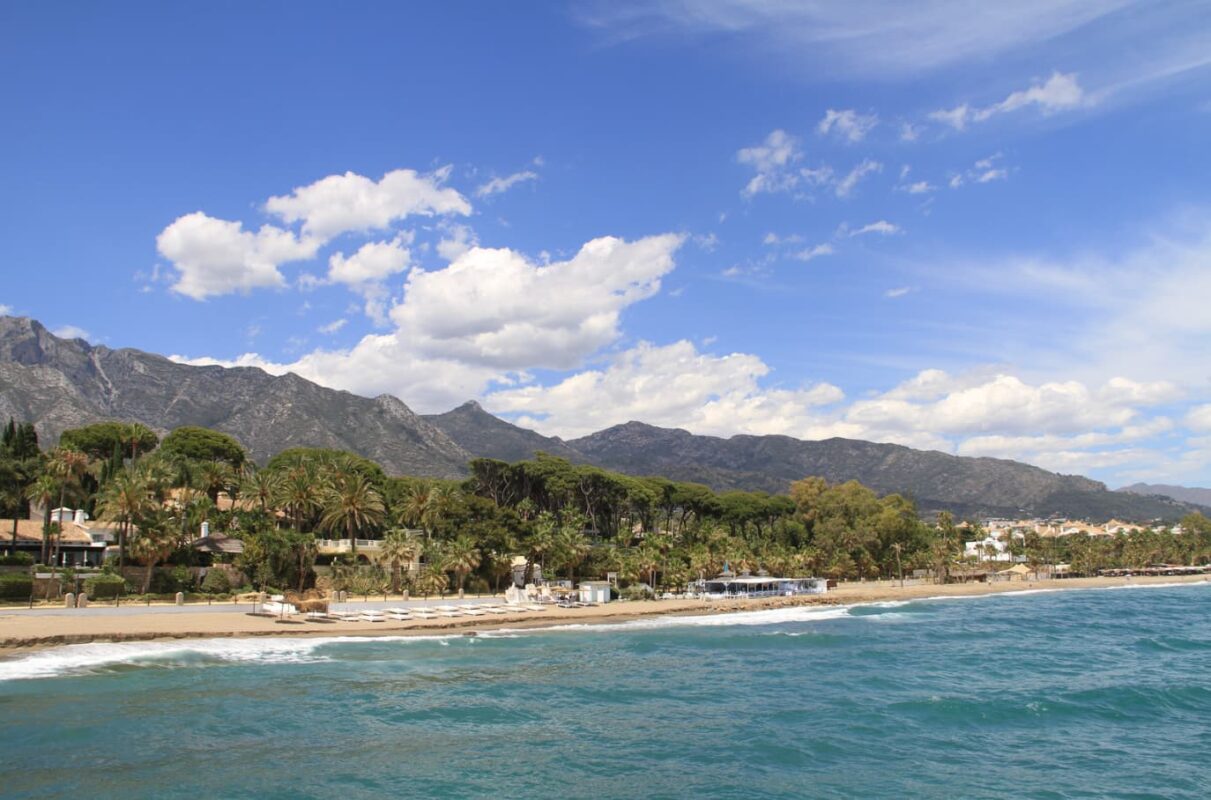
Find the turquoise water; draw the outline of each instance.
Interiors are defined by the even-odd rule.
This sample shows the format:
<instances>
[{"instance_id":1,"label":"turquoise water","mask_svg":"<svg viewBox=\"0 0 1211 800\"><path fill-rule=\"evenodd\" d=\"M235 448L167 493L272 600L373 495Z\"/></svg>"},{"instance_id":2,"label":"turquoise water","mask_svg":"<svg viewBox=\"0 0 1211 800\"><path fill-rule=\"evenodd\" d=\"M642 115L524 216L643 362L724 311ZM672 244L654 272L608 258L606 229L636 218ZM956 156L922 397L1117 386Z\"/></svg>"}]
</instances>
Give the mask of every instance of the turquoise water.
<instances>
[{"instance_id":1,"label":"turquoise water","mask_svg":"<svg viewBox=\"0 0 1211 800\"><path fill-rule=\"evenodd\" d=\"M476 637L369 640L245 640L76 646L0 663L0 793L5 797L340 797L346 799L388 797L876 797L1205 798L1211 788L1211 584L1189 586L1085 591L785 611Z\"/></svg>"}]
</instances>

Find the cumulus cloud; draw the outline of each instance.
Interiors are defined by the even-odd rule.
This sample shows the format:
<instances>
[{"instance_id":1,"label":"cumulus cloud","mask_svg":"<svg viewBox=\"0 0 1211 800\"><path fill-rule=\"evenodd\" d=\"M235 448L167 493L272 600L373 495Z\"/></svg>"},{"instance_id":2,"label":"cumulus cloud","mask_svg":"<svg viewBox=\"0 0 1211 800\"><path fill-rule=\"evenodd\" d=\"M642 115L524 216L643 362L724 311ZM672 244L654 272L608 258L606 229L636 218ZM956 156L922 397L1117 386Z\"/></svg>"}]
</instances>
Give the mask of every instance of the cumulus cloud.
<instances>
[{"instance_id":1,"label":"cumulus cloud","mask_svg":"<svg viewBox=\"0 0 1211 800\"><path fill-rule=\"evenodd\" d=\"M1211 432L1211 404L1206 404L1195 407L1189 411L1186 417L1186 422L1187 426L1194 430Z\"/></svg>"},{"instance_id":2,"label":"cumulus cloud","mask_svg":"<svg viewBox=\"0 0 1211 800\"><path fill-rule=\"evenodd\" d=\"M59 327L51 331L54 336L65 339L79 339L90 340L91 336L89 332L82 328L77 326L68 324Z\"/></svg>"},{"instance_id":3,"label":"cumulus cloud","mask_svg":"<svg viewBox=\"0 0 1211 800\"><path fill-rule=\"evenodd\" d=\"M656 293L685 237L678 234L666 234L629 241L607 236L589 241L569 260L536 265L514 250L472 248L444 269L427 271L414 267L408 277L403 301L392 308L390 318L398 325L393 331L365 336L350 349L318 350L286 364L250 352L232 360L172 356L183 363L259 367L273 374L292 372L321 384L366 395L390 392L422 411L442 411L490 387L528 380L528 370L541 368L570 369L618 338L621 310Z\"/></svg>"},{"instance_id":4,"label":"cumulus cloud","mask_svg":"<svg viewBox=\"0 0 1211 800\"><path fill-rule=\"evenodd\" d=\"M522 369L535 367L568 368L618 337L619 314L624 307L657 293L661 278L674 268L673 255L685 240L683 235L667 234L628 242L610 236L592 240L569 260L542 265L532 263L519 253L507 249L473 248L442 270L413 269L407 280L404 301L392 309L391 316L420 353L505 369Z\"/></svg>"},{"instance_id":5,"label":"cumulus cloud","mask_svg":"<svg viewBox=\"0 0 1211 800\"><path fill-rule=\"evenodd\" d=\"M878 123L878 116L872 113L864 115L852 109L841 110L829 109L817 125L817 132L821 135L827 135L831 133L851 143L860 142Z\"/></svg>"},{"instance_id":6,"label":"cumulus cloud","mask_svg":"<svg viewBox=\"0 0 1211 800\"><path fill-rule=\"evenodd\" d=\"M1026 89L1013 92L1000 102L981 108L974 108L965 103L953 108L934 111L928 115L930 119L948 125L956 130L964 131L971 122L983 122L997 115L1034 107L1046 114L1078 108L1087 103L1088 99L1074 74L1062 74L1056 71L1045 82L1037 83Z\"/></svg>"},{"instance_id":7,"label":"cumulus cloud","mask_svg":"<svg viewBox=\"0 0 1211 800\"><path fill-rule=\"evenodd\" d=\"M13 308L9 305L4 304L0 304L0 316L9 315L13 314Z\"/></svg>"},{"instance_id":8,"label":"cumulus cloud","mask_svg":"<svg viewBox=\"0 0 1211 800\"><path fill-rule=\"evenodd\" d=\"M493 392L485 400L493 412L519 414L521 422L546 432L572 437L630 420L641 420L651 424L687 428L696 432L729 435L736 433L784 433L811 418L812 409L841 401L844 395L839 389L826 383L801 389L761 389L757 383L770 369L756 356L745 354L716 355L701 353L691 342L683 340L663 347L645 343L616 355L604 368L579 372L550 387L530 386Z\"/></svg>"},{"instance_id":9,"label":"cumulus cloud","mask_svg":"<svg viewBox=\"0 0 1211 800\"><path fill-rule=\"evenodd\" d=\"M277 288L287 283L278 268L283 263L313 258L321 243L313 238L299 238L291 231L265 224L256 232L244 230L242 223L213 218L201 212L195 212L178 218L160 233L156 241L158 252L174 263L179 276L171 288L175 292L199 300L236 291L246 292L256 288Z\"/></svg>"},{"instance_id":10,"label":"cumulus cloud","mask_svg":"<svg viewBox=\"0 0 1211 800\"><path fill-rule=\"evenodd\" d=\"M346 256L342 253L333 254L329 260L328 280L352 287L358 287L368 283L379 282L407 269L410 263L411 255L407 245L411 242L411 236L401 236L389 241L370 242L364 245L351 256Z\"/></svg>"},{"instance_id":11,"label":"cumulus cloud","mask_svg":"<svg viewBox=\"0 0 1211 800\"><path fill-rule=\"evenodd\" d=\"M537 180L539 176L536 172L525 170L502 177L495 177L476 188L475 193L477 197L484 198L507 191L518 184L529 181Z\"/></svg>"},{"instance_id":12,"label":"cumulus cloud","mask_svg":"<svg viewBox=\"0 0 1211 800\"><path fill-rule=\"evenodd\" d=\"M296 188L288 195L271 197L265 204L266 211L291 224L301 221L303 235L326 241L344 232L385 229L393 222L409 216L470 215L472 206L456 189L442 186L451 169L446 167L432 173L422 174L410 169L399 169L388 172L378 181L352 172L328 176L308 185Z\"/></svg>"},{"instance_id":13,"label":"cumulus cloud","mask_svg":"<svg viewBox=\"0 0 1211 800\"><path fill-rule=\"evenodd\" d=\"M447 223L441 226L444 235L435 248L440 256L447 261L455 260L479 244L478 238L473 229L469 226L457 223Z\"/></svg>"}]
</instances>

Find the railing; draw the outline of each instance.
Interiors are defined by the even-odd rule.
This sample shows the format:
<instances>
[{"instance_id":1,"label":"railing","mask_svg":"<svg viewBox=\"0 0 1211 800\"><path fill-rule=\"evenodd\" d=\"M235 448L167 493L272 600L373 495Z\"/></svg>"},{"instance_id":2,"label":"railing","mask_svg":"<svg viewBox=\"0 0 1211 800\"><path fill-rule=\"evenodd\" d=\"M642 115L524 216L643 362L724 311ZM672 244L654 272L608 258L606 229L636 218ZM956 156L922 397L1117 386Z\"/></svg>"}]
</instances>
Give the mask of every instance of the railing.
<instances>
[{"instance_id":1,"label":"railing","mask_svg":"<svg viewBox=\"0 0 1211 800\"><path fill-rule=\"evenodd\" d=\"M353 551L352 542L356 541L357 550L369 550L374 551L380 549L382 545L382 540L358 539L354 540L346 539L319 539L316 546L323 553L347 553Z\"/></svg>"}]
</instances>

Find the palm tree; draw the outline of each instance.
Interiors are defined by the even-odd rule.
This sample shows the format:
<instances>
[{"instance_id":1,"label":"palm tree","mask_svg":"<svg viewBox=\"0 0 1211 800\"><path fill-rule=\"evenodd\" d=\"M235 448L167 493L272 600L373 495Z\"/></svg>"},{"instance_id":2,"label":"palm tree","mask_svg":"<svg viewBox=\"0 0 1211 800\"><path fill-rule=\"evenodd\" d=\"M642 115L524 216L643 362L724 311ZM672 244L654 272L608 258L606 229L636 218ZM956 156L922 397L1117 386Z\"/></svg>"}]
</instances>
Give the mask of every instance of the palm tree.
<instances>
[{"instance_id":1,"label":"palm tree","mask_svg":"<svg viewBox=\"0 0 1211 800\"><path fill-rule=\"evenodd\" d=\"M270 505L280 493L280 478L278 474L267 470L258 470L249 465L242 472L239 479L240 494L255 501L262 513L268 514Z\"/></svg>"},{"instance_id":2,"label":"palm tree","mask_svg":"<svg viewBox=\"0 0 1211 800\"><path fill-rule=\"evenodd\" d=\"M145 425L136 422L124 424L120 434L123 445L129 444L130 451L130 455L132 463L138 459L138 450L140 442L154 436L154 432Z\"/></svg>"},{"instance_id":3,"label":"palm tree","mask_svg":"<svg viewBox=\"0 0 1211 800\"><path fill-rule=\"evenodd\" d=\"M46 563L49 557L49 539L51 519L51 505L59 490L59 483L51 474L43 472L25 489L25 497L32 503L43 508L43 539L40 559L42 563Z\"/></svg>"},{"instance_id":4,"label":"palm tree","mask_svg":"<svg viewBox=\"0 0 1211 800\"><path fill-rule=\"evenodd\" d=\"M458 590L460 594L464 591L464 585L466 576L481 564L481 554L474 541L470 536L462 535L447 543L443 549L443 567L454 572L458 581Z\"/></svg>"},{"instance_id":5,"label":"palm tree","mask_svg":"<svg viewBox=\"0 0 1211 800\"><path fill-rule=\"evenodd\" d=\"M46 466L47 473L54 477L59 486L59 509L64 507L68 491L74 487L79 487L83 476L89 468L89 458L85 453L73 449L60 447L51 451ZM62 539L63 520L61 515L58 533L55 542L52 562L58 562Z\"/></svg>"},{"instance_id":6,"label":"palm tree","mask_svg":"<svg viewBox=\"0 0 1211 800\"><path fill-rule=\"evenodd\" d=\"M333 487L327 492L321 524L323 528L335 531L343 530L351 542L352 553L356 554L356 534L359 530L381 524L386 516L385 504L380 494L365 476L358 472L336 473Z\"/></svg>"},{"instance_id":7,"label":"palm tree","mask_svg":"<svg viewBox=\"0 0 1211 800\"><path fill-rule=\"evenodd\" d=\"M431 537L434 529L439 525L453 498L451 494L441 486L421 484L412 488L405 499L401 512L402 519L409 524L419 526L425 533L427 539Z\"/></svg>"},{"instance_id":8,"label":"palm tree","mask_svg":"<svg viewBox=\"0 0 1211 800\"><path fill-rule=\"evenodd\" d=\"M416 579L415 584L417 592L426 596L443 593L448 584L448 579L443 569L435 564L429 564Z\"/></svg>"},{"instance_id":9,"label":"palm tree","mask_svg":"<svg viewBox=\"0 0 1211 800\"><path fill-rule=\"evenodd\" d=\"M136 470L129 468L116 474L102 490L98 510L101 515L110 517L120 523L119 534L119 566L124 567L126 562L127 548L126 544L132 522L146 511L152 503L148 484L144 476Z\"/></svg>"},{"instance_id":10,"label":"palm tree","mask_svg":"<svg viewBox=\"0 0 1211 800\"><path fill-rule=\"evenodd\" d=\"M576 525L563 525L556 535L554 547L559 559L569 570L569 578L574 584L576 568L582 563L592 550L592 545L589 539Z\"/></svg>"},{"instance_id":11,"label":"palm tree","mask_svg":"<svg viewBox=\"0 0 1211 800\"><path fill-rule=\"evenodd\" d=\"M290 515L294 529L301 531L305 530L304 523L322 506L325 487L314 467L307 465L298 465L287 472L284 478L277 480L278 491L275 503Z\"/></svg>"},{"instance_id":12,"label":"palm tree","mask_svg":"<svg viewBox=\"0 0 1211 800\"><path fill-rule=\"evenodd\" d=\"M148 594L153 574L157 563L168 557L176 548L177 540L173 533L174 521L169 511L161 506L152 504L142 512L138 518L138 535L134 537L131 544L132 556L145 562L146 568L142 592Z\"/></svg>"},{"instance_id":13,"label":"palm tree","mask_svg":"<svg viewBox=\"0 0 1211 800\"><path fill-rule=\"evenodd\" d=\"M198 474L200 484L212 501L217 504L219 493L231 493L237 481L235 474L230 464L225 461L215 459L202 464Z\"/></svg>"},{"instance_id":14,"label":"palm tree","mask_svg":"<svg viewBox=\"0 0 1211 800\"><path fill-rule=\"evenodd\" d=\"M399 594L401 586L401 565L414 563L423 552L423 545L419 538L412 532L404 529L392 529L386 533L380 551L381 555L391 563L392 569L392 594Z\"/></svg>"}]
</instances>

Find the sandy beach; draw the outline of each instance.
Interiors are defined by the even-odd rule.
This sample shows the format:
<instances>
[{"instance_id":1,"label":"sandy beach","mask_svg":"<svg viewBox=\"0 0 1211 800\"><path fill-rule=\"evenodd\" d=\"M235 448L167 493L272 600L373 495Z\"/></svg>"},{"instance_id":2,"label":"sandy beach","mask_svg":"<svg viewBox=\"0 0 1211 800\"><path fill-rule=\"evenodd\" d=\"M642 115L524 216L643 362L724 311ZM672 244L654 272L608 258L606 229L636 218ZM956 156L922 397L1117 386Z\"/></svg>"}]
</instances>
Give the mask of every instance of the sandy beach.
<instances>
[{"instance_id":1,"label":"sandy beach","mask_svg":"<svg viewBox=\"0 0 1211 800\"><path fill-rule=\"evenodd\" d=\"M742 600L663 600L616 602L594 607L568 609L552 607L540 612L521 611L507 615L393 622L315 622L296 617L287 621L250 614L246 604L228 611L179 609L175 607L124 607L122 614L104 613L113 607L102 606L54 614L19 608L0 609L0 657L68 644L196 638L272 636L370 636L429 635L446 632L467 633L505 628L541 627L569 624L617 623L653 616L714 614L811 605L843 605L940 597L975 596L1001 593L1074 590L1137 585L1208 582L1207 576L1168 577L1084 578L1043 581L900 586L894 582L844 583L823 596L780 597ZM345 607L355 610L362 604L352 602Z\"/></svg>"}]
</instances>

